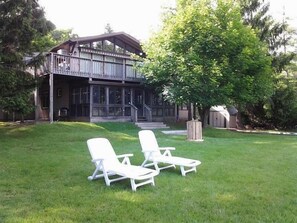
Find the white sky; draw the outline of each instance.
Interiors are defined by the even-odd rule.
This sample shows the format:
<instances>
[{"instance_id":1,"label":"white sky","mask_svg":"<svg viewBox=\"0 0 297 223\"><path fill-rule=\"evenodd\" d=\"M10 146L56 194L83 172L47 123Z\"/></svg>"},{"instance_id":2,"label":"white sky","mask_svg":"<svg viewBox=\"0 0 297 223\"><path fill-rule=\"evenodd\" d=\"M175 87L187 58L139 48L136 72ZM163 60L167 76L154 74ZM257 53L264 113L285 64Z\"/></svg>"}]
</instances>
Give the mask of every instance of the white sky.
<instances>
[{"instance_id":1,"label":"white sky","mask_svg":"<svg viewBox=\"0 0 297 223\"><path fill-rule=\"evenodd\" d=\"M85 36L98 35L104 33L106 24L110 24L112 29L117 32L123 31L141 40L147 40L151 32L157 29L161 22L161 14L164 10L164 7L173 6L176 0L39 0L39 4L45 9L46 14L46 18L54 23L57 29L67 29L72 28L74 33L78 34L80 37ZM292 20L290 22L291 26L297 28L297 14L296 12L297 0L268 0L270 3L271 14L277 19L282 20L283 16L283 9L285 6L286 17L290 17Z\"/></svg>"}]
</instances>

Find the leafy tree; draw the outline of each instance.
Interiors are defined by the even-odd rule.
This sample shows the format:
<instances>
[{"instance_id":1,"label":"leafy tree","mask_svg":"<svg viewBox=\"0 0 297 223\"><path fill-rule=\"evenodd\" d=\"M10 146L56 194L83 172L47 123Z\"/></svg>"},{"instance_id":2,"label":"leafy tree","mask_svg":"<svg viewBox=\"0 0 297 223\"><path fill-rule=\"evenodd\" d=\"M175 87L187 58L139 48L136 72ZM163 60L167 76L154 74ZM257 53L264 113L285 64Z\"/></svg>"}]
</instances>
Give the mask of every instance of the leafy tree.
<instances>
[{"instance_id":1,"label":"leafy tree","mask_svg":"<svg viewBox=\"0 0 297 223\"><path fill-rule=\"evenodd\" d=\"M233 5L233 1L223 0L212 1L204 0L183 0L178 2L176 11L168 12L164 18L164 24L161 30L153 35L144 46L147 57L144 62L143 71L149 83L158 87L167 100L177 103L189 102L194 104L198 109L201 120L205 123L210 106L224 104L229 105L235 103L241 105L258 101L263 97L269 96L271 92L270 63L270 58L267 54L267 50L251 29L243 24L239 7Z\"/></svg>"},{"instance_id":2,"label":"leafy tree","mask_svg":"<svg viewBox=\"0 0 297 223\"><path fill-rule=\"evenodd\" d=\"M292 77L286 77L281 75L277 80L275 93L271 96L271 103L269 103L270 108L266 112L269 123L272 123L273 127L280 129L295 129L297 126L297 82L296 78Z\"/></svg>"},{"instance_id":3,"label":"leafy tree","mask_svg":"<svg viewBox=\"0 0 297 223\"><path fill-rule=\"evenodd\" d=\"M6 0L4 1L0 1L0 90L0 107L6 111L11 112L19 112L26 115L30 110L30 97L36 81L33 75L26 71L26 67L30 65L31 60L25 60L26 56L32 56L38 49L34 41L45 35L54 28L54 25L44 17L44 12L36 0Z\"/></svg>"},{"instance_id":4,"label":"leafy tree","mask_svg":"<svg viewBox=\"0 0 297 223\"><path fill-rule=\"evenodd\" d=\"M46 35L43 36L34 40L32 43L36 49L36 50L40 52L48 50L57 45L69 39L73 38L77 38L79 36L76 34L72 33L72 29L54 29Z\"/></svg>"}]
</instances>

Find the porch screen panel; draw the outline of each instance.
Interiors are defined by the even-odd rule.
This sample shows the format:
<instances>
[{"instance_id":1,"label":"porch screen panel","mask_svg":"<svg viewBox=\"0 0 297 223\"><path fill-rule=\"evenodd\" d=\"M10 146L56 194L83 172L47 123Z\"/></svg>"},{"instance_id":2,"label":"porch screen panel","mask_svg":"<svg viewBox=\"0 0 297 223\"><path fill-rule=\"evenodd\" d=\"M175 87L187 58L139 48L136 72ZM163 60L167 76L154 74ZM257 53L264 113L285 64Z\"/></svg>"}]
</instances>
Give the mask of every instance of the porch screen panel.
<instances>
[{"instance_id":1,"label":"porch screen panel","mask_svg":"<svg viewBox=\"0 0 297 223\"><path fill-rule=\"evenodd\" d=\"M106 88L102 86L93 86L93 101L92 116L105 116L107 115L106 110L106 98L105 91L106 93Z\"/></svg>"},{"instance_id":2,"label":"porch screen panel","mask_svg":"<svg viewBox=\"0 0 297 223\"><path fill-rule=\"evenodd\" d=\"M122 110L123 112L122 105L122 92L120 87L110 87L109 90L109 111L108 115L111 116L122 116Z\"/></svg>"},{"instance_id":3,"label":"porch screen panel","mask_svg":"<svg viewBox=\"0 0 297 223\"><path fill-rule=\"evenodd\" d=\"M152 115L155 116L159 116L159 117L163 116L164 112L163 114L163 102L162 95L160 94L153 94L152 99Z\"/></svg>"},{"instance_id":4,"label":"porch screen panel","mask_svg":"<svg viewBox=\"0 0 297 223\"><path fill-rule=\"evenodd\" d=\"M125 88L124 91L125 98L124 99L124 115L127 116L131 116L131 109L130 105L131 101L131 89L129 88Z\"/></svg>"},{"instance_id":5,"label":"porch screen panel","mask_svg":"<svg viewBox=\"0 0 297 223\"><path fill-rule=\"evenodd\" d=\"M89 94L89 87L82 87L80 88L74 88L72 91L71 103L70 112L71 116L81 117L88 117L89 115L89 105L90 101Z\"/></svg>"}]
</instances>

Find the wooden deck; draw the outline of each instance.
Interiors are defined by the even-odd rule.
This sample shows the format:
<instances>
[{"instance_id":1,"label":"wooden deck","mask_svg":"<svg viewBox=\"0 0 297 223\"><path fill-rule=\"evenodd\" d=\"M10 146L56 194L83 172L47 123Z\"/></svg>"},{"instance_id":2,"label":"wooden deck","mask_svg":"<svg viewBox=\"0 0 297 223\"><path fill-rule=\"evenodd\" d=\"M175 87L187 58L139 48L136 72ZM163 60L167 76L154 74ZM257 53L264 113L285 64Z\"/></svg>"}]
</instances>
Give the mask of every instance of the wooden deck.
<instances>
[{"instance_id":1,"label":"wooden deck","mask_svg":"<svg viewBox=\"0 0 297 223\"><path fill-rule=\"evenodd\" d=\"M140 82L144 80L144 76L137 71L134 67L138 62L125 55L119 55L111 53L101 52L103 53L94 55L92 59L52 53L47 56L46 71L49 73L71 76L79 77L83 77L95 79L117 80L126 81L133 81ZM90 54L84 54L87 55L92 55Z\"/></svg>"}]
</instances>

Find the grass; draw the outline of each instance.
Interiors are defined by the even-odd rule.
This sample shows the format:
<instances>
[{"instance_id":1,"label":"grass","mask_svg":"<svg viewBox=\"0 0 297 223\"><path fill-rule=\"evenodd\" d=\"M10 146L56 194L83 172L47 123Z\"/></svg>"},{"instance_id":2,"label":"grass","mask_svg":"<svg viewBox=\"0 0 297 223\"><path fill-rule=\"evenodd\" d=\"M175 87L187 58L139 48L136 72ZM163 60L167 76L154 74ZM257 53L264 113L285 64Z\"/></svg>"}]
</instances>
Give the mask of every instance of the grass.
<instances>
[{"instance_id":1,"label":"grass","mask_svg":"<svg viewBox=\"0 0 297 223\"><path fill-rule=\"evenodd\" d=\"M53 124L21 125L9 125L5 123L0 123L0 222L112 222L286 222L297 222L297 154L297 136L292 136L236 133L224 130L208 129L203 130L204 142L200 143L186 141L184 136L165 135L158 130L156 133L160 146L174 146L178 149L173 154L200 160L202 164L198 169L198 173L190 173L185 177L181 176L179 169L164 170L155 178L156 184L155 188L149 185L138 188L137 192L132 192L129 180L115 182L108 188L102 179L88 182L87 178L94 170L86 144L87 139L93 137L105 137L110 140L117 154L134 153L131 162L139 166L143 160L137 136L138 129L131 123L102 123L98 124L57 122Z\"/></svg>"}]
</instances>

